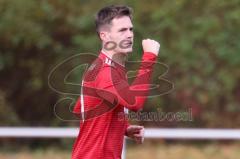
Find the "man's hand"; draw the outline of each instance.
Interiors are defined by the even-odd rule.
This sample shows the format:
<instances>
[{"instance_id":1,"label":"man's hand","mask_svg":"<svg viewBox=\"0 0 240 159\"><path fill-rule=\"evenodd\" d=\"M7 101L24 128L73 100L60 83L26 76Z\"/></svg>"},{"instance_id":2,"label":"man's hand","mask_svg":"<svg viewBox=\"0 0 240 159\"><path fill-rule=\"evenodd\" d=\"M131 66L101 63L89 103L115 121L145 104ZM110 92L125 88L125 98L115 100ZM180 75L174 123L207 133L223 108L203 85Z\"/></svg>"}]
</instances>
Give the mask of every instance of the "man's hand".
<instances>
[{"instance_id":1,"label":"man's hand","mask_svg":"<svg viewBox=\"0 0 240 159\"><path fill-rule=\"evenodd\" d=\"M160 45L157 41L149 39L145 39L143 40L142 41L143 51L146 52L151 52L155 54L157 57L160 49Z\"/></svg>"},{"instance_id":2,"label":"man's hand","mask_svg":"<svg viewBox=\"0 0 240 159\"><path fill-rule=\"evenodd\" d=\"M127 131L127 135L128 137L133 139L133 141L134 139L136 143L141 144L143 143L144 139L144 127L142 126L134 125L130 125L129 127L128 125Z\"/></svg>"}]
</instances>

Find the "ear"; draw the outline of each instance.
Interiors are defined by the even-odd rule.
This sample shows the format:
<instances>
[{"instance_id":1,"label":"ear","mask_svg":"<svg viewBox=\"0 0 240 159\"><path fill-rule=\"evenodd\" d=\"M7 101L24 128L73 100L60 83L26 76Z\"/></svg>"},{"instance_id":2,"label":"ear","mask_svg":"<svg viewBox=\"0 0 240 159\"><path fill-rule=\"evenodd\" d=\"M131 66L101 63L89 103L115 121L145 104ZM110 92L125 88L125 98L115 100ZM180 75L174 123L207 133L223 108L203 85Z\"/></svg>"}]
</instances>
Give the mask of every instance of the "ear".
<instances>
[{"instance_id":1,"label":"ear","mask_svg":"<svg viewBox=\"0 0 240 159\"><path fill-rule=\"evenodd\" d=\"M104 42L109 41L109 35L107 31L101 31L99 34L100 39Z\"/></svg>"}]
</instances>

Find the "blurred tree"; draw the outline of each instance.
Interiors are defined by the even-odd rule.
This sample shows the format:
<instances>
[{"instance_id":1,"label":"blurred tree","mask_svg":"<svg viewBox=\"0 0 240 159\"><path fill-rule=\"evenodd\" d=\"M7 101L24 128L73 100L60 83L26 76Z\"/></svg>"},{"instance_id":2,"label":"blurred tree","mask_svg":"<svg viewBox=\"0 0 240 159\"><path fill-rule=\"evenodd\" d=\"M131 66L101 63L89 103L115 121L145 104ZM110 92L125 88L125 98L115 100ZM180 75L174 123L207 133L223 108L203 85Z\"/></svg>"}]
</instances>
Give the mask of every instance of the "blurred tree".
<instances>
[{"instance_id":1,"label":"blurred tree","mask_svg":"<svg viewBox=\"0 0 240 159\"><path fill-rule=\"evenodd\" d=\"M166 95L149 100L145 108L148 111L156 111L156 108L160 108L164 111L181 111L191 106L195 122L175 123L167 123L167 126L224 127L237 127L240 122L239 118L240 88L240 73L239 69L240 61L240 35L238 31L240 27L240 0L213 0L209 1L203 0L175 0L171 1L165 0L144 0L140 1L132 0L122 0L117 4L128 4L134 9L135 42L135 54L130 55L129 60L140 59L141 45L141 39L149 37L161 42L161 52L159 61L169 65L169 70L165 77L174 83L175 89ZM15 124L20 125L69 125L73 123L63 122L54 116L53 107L57 100L63 96L48 88L48 75L55 66L67 58L78 53L89 52L97 54L100 47L97 36L94 31L94 14L102 7L109 4L116 4L115 1L72 0L68 1L60 0L44 0L40 1L22 0L0 0L0 7L0 91L1 99L0 110L1 114L6 111L8 115L1 116L1 125ZM71 76L71 82L79 83L80 69L76 69ZM66 66L64 72L76 65L77 61L70 61ZM61 80L55 80L56 84L65 90L65 86ZM159 122L155 125L165 125L166 123ZM79 91L77 86L73 91ZM65 75L59 74L59 78Z\"/></svg>"}]
</instances>

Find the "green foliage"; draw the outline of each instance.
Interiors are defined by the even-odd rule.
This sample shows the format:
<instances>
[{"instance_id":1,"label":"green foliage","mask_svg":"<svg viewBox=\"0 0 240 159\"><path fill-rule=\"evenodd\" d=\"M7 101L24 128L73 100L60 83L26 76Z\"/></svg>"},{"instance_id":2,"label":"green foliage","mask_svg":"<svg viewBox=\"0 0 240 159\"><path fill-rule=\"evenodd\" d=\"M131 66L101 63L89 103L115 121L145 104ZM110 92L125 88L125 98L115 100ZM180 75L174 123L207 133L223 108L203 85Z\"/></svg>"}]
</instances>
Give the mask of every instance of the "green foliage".
<instances>
[{"instance_id":1,"label":"green foliage","mask_svg":"<svg viewBox=\"0 0 240 159\"><path fill-rule=\"evenodd\" d=\"M144 0L140 1L130 0L117 2L129 5L134 9L135 49L129 60L141 59L141 39L146 38L152 38L161 42L161 50L159 61L169 66L169 71L164 77L175 84L175 89L168 94L154 99L149 99L146 110L153 111L160 107L165 111L184 110L188 107L192 107L195 127L237 127L240 121L238 115L240 110L239 106L240 100L240 87L239 83L240 77L239 67L240 63L240 36L239 32L240 24L240 0L213 0L209 1L203 0L171 0ZM59 0L44 0L40 1L22 0L0 0L0 7L0 83L1 99L0 114L6 110L13 115L1 116L1 125L11 124L28 125L69 125L73 123L62 122L54 116L53 107L56 101L63 96L51 90L48 85L48 75L53 68L62 61L74 54L89 52L96 54L100 48L100 43L94 29L94 14L102 7L108 4L117 3L113 1L97 1L73 0L69 1ZM71 76L71 82L79 83L80 70L76 70ZM65 69L67 70L73 66L75 62L69 62ZM55 81L64 89L65 87L59 79ZM180 123L181 126L192 126L192 123ZM178 122L173 124L178 127Z\"/></svg>"}]
</instances>

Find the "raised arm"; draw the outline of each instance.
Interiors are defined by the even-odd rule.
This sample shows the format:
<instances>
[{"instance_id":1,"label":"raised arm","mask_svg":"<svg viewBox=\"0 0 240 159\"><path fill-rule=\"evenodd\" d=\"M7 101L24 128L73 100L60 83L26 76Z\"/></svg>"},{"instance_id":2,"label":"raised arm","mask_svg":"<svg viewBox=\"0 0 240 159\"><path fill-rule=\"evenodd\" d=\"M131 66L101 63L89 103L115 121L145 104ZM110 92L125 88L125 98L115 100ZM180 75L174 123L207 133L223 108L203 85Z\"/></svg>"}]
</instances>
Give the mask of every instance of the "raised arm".
<instances>
[{"instance_id":1,"label":"raised arm","mask_svg":"<svg viewBox=\"0 0 240 159\"><path fill-rule=\"evenodd\" d=\"M149 40L143 40L143 49L146 50L143 55L141 64L136 77L132 85L129 85L126 79L123 78L115 68L110 66L108 67L103 68L99 73L96 80L97 81L96 88L98 88L97 93L99 96L113 104L113 103L117 103L133 111L137 111L143 108L143 105L147 97L149 90L149 84L152 72L153 66L156 60L158 53L160 45L155 41L147 39ZM109 76L109 71L111 74L110 78ZM108 93L109 91L112 95L112 96Z\"/></svg>"}]
</instances>

